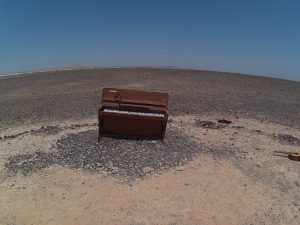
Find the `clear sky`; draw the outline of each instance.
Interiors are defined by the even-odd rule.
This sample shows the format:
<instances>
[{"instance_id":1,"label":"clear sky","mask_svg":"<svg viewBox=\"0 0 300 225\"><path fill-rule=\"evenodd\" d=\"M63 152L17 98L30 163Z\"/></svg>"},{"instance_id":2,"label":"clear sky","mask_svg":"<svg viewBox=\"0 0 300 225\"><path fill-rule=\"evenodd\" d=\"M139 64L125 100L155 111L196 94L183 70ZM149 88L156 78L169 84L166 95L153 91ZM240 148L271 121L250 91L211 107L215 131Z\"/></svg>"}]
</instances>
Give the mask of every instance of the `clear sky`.
<instances>
[{"instance_id":1,"label":"clear sky","mask_svg":"<svg viewBox=\"0 0 300 225\"><path fill-rule=\"evenodd\" d=\"M178 66L201 69L236 72L265 75L300 81L300 1L284 0L210 0L205 1L173 0L115 0L100 1L84 0L80 1L74 0L0 0L0 73L8 73L55 67L61 67L74 65L109 66Z\"/></svg>"}]
</instances>

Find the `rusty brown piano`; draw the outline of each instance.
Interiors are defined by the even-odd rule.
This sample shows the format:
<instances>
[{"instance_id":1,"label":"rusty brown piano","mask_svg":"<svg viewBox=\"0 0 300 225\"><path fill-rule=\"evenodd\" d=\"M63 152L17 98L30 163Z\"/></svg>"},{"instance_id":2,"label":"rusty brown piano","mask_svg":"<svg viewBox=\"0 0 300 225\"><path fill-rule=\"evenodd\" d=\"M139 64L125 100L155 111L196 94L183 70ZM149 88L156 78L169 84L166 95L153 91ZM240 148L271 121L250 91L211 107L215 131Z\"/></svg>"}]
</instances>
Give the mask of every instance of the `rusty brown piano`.
<instances>
[{"instance_id":1,"label":"rusty brown piano","mask_svg":"<svg viewBox=\"0 0 300 225\"><path fill-rule=\"evenodd\" d=\"M168 93L149 92L143 91L130 90L111 88L104 88L102 92L102 97L101 106L98 111L99 131L98 141L100 141L101 137L107 134L131 136L143 136L164 138L168 117L167 106L168 108Z\"/></svg>"}]
</instances>

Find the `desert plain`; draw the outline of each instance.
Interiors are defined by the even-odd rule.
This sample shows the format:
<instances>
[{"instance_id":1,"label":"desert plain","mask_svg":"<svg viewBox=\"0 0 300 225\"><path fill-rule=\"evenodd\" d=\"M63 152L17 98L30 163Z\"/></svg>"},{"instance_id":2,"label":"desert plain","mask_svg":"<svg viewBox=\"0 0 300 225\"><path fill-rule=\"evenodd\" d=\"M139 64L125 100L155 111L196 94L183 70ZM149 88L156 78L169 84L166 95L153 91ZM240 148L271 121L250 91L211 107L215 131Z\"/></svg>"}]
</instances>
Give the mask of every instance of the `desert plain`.
<instances>
[{"instance_id":1,"label":"desert plain","mask_svg":"<svg viewBox=\"0 0 300 225\"><path fill-rule=\"evenodd\" d=\"M291 152L300 151L300 83L286 80L240 74L173 68L98 68L61 71L41 72L11 76L0 77L0 224L155 224L220 224L224 225L257 224L300 224L300 162L292 161L277 152ZM169 92L169 120L164 140L136 139L105 137L98 144L97 139L97 110L100 105L101 91L105 87L123 88L137 90ZM231 120L231 124L218 123L219 119Z\"/></svg>"}]
</instances>

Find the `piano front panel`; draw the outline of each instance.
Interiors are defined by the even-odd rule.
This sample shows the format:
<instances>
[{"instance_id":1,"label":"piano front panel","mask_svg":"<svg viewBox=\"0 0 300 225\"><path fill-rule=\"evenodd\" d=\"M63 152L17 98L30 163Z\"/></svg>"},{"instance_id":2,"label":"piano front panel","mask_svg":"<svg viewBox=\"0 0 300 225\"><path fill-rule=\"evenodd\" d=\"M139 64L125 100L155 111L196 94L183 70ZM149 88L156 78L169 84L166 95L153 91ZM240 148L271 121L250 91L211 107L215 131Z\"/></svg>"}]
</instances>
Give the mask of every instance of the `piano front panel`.
<instances>
[{"instance_id":1,"label":"piano front panel","mask_svg":"<svg viewBox=\"0 0 300 225\"><path fill-rule=\"evenodd\" d=\"M167 119L165 117L164 119L160 118L145 116L133 116L124 114L106 113L105 112L101 115L100 113L100 121L102 133L109 134L116 134L138 136L150 136L163 137L165 128L167 123Z\"/></svg>"}]
</instances>

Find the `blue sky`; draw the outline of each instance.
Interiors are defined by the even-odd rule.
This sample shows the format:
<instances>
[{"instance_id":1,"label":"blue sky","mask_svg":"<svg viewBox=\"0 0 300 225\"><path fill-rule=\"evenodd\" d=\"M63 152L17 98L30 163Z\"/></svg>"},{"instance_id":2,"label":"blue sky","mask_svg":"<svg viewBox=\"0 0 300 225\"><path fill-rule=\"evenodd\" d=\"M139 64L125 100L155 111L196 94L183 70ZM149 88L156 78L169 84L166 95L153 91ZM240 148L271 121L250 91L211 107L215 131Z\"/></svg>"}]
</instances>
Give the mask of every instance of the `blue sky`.
<instances>
[{"instance_id":1,"label":"blue sky","mask_svg":"<svg viewBox=\"0 0 300 225\"><path fill-rule=\"evenodd\" d=\"M74 65L111 66L179 66L192 68L266 75L300 81L300 1L256 0L199 1L155 0L92 1L88 0L83 1L29 0L25 1L0 0L0 73L9 73L13 72Z\"/></svg>"}]
</instances>

